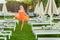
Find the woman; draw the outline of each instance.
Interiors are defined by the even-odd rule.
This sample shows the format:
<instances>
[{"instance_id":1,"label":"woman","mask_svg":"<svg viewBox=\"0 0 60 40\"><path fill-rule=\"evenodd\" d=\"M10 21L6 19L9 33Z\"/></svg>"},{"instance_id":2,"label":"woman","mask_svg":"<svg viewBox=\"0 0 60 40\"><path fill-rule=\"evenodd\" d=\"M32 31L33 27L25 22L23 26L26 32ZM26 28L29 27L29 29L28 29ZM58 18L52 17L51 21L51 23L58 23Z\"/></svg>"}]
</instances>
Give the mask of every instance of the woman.
<instances>
[{"instance_id":1,"label":"woman","mask_svg":"<svg viewBox=\"0 0 60 40\"><path fill-rule=\"evenodd\" d=\"M20 7L20 11L19 9L18 14L15 15L15 19L16 17L21 23L21 32L24 24L24 21L28 21L29 20L29 16L26 14L24 9L22 5Z\"/></svg>"}]
</instances>

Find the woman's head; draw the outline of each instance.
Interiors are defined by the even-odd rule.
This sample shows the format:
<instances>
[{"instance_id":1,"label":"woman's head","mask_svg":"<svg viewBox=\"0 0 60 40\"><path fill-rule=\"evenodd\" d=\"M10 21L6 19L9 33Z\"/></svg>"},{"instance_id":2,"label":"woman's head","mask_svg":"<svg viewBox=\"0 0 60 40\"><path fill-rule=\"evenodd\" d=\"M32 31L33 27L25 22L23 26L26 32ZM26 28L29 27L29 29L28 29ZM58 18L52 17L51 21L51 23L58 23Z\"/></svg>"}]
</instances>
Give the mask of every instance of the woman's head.
<instances>
[{"instance_id":1,"label":"woman's head","mask_svg":"<svg viewBox=\"0 0 60 40\"><path fill-rule=\"evenodd\" d=\"M20 6L21 7L19 8L24 10L24 8L21 4Z\"/></svg>"}]
</instances>

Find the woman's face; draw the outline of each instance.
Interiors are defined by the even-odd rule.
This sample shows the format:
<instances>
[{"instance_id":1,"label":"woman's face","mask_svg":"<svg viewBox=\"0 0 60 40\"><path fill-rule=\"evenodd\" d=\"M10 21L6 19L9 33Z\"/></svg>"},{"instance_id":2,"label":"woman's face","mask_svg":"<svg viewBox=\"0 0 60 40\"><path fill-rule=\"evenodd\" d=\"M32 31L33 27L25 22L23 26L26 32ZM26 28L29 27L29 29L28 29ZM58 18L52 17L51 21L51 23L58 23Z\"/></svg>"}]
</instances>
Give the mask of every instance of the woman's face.
<instances>
[{"instance_id":1,"label":"woman's face","mask_svg":"<svg viewBox=\"0 0 60 40\"><path fill-rule=\"evenodd\" d=\"M24 9L23 6L20 6L20 9Z\"/></svg>"}]
</instances>

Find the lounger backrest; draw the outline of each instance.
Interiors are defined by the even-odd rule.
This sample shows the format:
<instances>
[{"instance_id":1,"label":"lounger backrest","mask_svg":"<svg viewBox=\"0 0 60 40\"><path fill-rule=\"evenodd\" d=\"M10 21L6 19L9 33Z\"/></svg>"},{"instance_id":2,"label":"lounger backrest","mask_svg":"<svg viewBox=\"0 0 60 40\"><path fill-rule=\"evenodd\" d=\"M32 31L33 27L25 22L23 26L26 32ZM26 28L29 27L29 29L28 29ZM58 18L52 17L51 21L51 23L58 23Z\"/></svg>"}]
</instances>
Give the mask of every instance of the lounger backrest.
<instances>
[{"instance_id":1,"label":"lounger backrest","mask_svg":"<svg viewBox=\"0 0 60 40\"><path fill-rule=\"evenodd\" d=\"M37 30L42 29L42 27L32 27L32 30Z\"/></svg>"},{"instance_id":2,"label":"lounger backrest","mask_svg":"<svg viewBox=\"0 0 60 40\"><path fill-rule=\"evenodd\" d=\"M55 25L53 25L52 29L60 29L60 22L56 23Z\"/></svg>"},{"instance_id":3,"label":"lounger backrest","mask_svg":"<svg viewBox=\"0 0 60 40\"><path fill-rule=\"evenodd\" d=\"M38 38L38 40L60 40L60 38Z\"/></svg>"}]
</instances>

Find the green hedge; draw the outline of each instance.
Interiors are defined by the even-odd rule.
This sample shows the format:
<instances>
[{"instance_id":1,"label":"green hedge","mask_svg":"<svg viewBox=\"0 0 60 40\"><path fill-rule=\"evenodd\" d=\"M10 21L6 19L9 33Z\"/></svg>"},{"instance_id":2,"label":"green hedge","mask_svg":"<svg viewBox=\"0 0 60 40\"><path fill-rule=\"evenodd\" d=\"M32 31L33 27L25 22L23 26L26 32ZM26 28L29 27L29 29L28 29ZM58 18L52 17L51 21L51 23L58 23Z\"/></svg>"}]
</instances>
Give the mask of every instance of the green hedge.
<instances>
[{"instance_id":1,"label":"green hedge","mask_svg":"<svg viewBox=\"0 0 60 40\"><path fill-rule=\"evenodd\" d=\"M27 6L26 4L15 1L8 1L6 5L7 5L8 12L9 11L14 12L18 12L20 4L21 5L23 5L26 11L27 9L26 10Z\"/></svg>"},{"instance_id":2,"label":"green hedge","mask_svg":"<svg viewBox=\"0 0 60 40\"><path fill-rule=\"evenodd\" d=\"M8 1L7 3L7 7L8 11L17 12L19 8L20 4L19 2L13 1Z\"/></svg>"}]
</instances>

